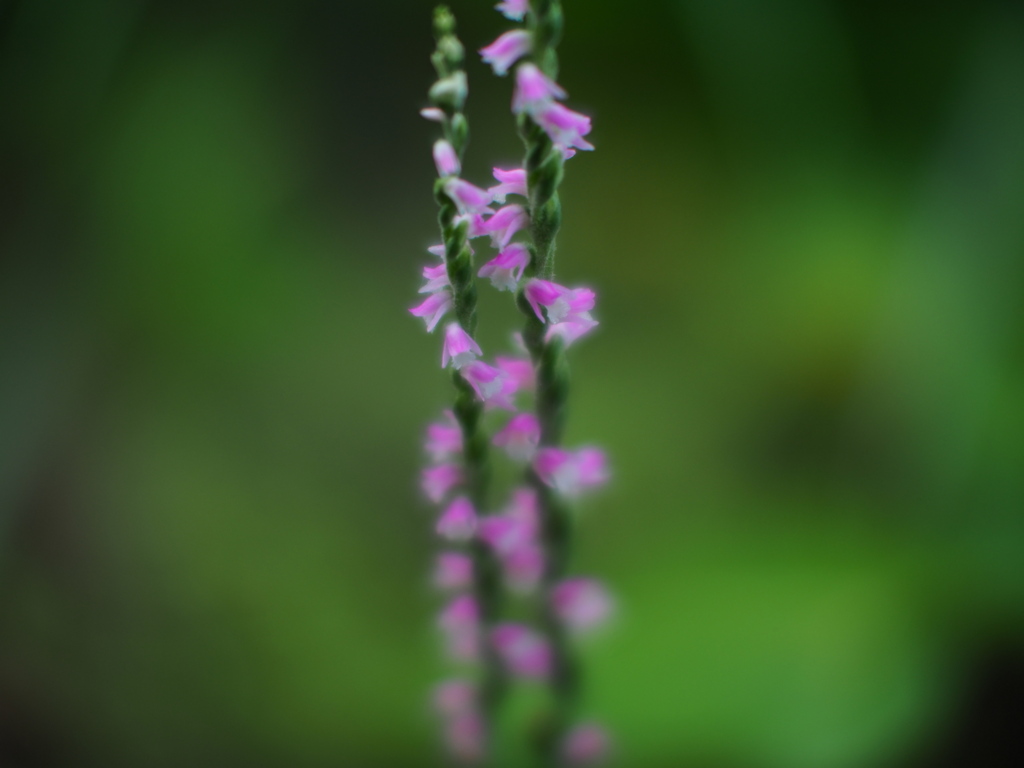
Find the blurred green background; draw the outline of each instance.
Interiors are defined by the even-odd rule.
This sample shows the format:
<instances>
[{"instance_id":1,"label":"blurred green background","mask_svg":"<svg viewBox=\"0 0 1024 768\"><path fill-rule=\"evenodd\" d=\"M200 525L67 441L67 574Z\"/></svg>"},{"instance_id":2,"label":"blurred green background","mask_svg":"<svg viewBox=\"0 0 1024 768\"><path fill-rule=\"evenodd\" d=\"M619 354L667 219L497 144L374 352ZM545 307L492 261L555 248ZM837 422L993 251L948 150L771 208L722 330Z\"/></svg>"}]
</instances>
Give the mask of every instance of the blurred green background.
<instances>
[{"instance_id":1,"label":"blurred green background","mask_svg":"<svg viewBox=\"0 0 1024 768\"><path fill-rule=\"evenodd\" d=\"M890 3L879 0L567 0L562 79L574 107L594 115L597 150L568 164L558 278L598 288L600 331L575 347L570 441L606 445L616 468L611 490L581 506L577 569L609 580L621 605L619 624L587 647L587 710L615 730L619 765L658 768L982 768L1024 765L1024 139L1024 12L1015 2ZM430 1L26 0L0 5L0 765L13 768L424 766L441 764L425 692L446 671L433 630L431 516L416 487L422 428L451 397L435 339L408 315L436 229L430 151L435 129L416 115L431 81ZM468 179L485 185L491 164L512 166L522 154L507 107L512 87L472 59ZM488 44L507 25L485 0L453 0L467 48ZM506 299L482 290L482 339L496 349L515 316Z\"/></svg>"}]
</instances>

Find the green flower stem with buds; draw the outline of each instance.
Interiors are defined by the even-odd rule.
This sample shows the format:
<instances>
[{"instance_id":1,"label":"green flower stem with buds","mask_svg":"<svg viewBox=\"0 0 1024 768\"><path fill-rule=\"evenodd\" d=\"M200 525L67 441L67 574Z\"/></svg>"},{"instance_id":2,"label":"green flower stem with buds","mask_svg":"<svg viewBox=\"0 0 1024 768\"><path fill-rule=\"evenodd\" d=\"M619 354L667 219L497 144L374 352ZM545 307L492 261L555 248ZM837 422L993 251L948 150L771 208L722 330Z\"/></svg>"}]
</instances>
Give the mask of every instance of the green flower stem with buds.
<instances>
[{"instance_id":1,"label":"green flower stem with buds","mask_svg":"<svg viewBox=\"0 0 1024 768\"><path fill-rule=\"evenodd\" d=\"M490 629L498 620L501 611L502 587L500 566L490 549L478 538L469 545L473 561L474 593L480 612L483 677L480 687L480 705L487 730L492 732L497 710L507 687L507 677L501 660L488 640ZM431 104L444 112L443 128L445 139L451 144L461 161L469 139L468 121L462 111L467 93L465 72L462 68L464 49L455 34L455 19L446 6L440 6L434 12L434 28L437 45L431 58L439 79L429 91ZM439 208L439 221L445 249L445 259L457 321L468 334L475 337L477 296L471 251L468 247L466 222L456 224L457 206L445 190L444 180L438 179L434 189ZM482 425L483 407L469 383L455 370L452 375L456 396L453 410L462 432L466 491L477 510L486 509L490 476L489 441Z\"/></svg>"},{"instance_id":2,"label":"green flower stem with buds","mask_svg":"<svg viewBox=\"0 0 1024 768\"><path fill-rule=\"evenodd\" d=\"M551 587L566 576L571 552L572 522L567 504L530 469L527 473L530 484L537 492L541 516L541 536L547 559L541 587L542 600L540 625L550 644L552 655L551 679L552 706L537 725L535 736L537 749L544 764L558 764L557 749L575 716L580 692L580 669L562 622L555 615L549 599ZM525 111L518 119L518 129L526 148L524 165L527 175L532 260L526 271L527 276L550 279L554 276L556 238L561 225L562 213L558 190L563 178L564 159L547 134ZM555 447L561 445L566 417L569 382L569 368L562 340L555 336L547 343L544 338L546 327L537 317L521 290L516 303L526 318L523 336L536 368L536 411L541 430L540 446ZM534 0L526 23L533 36L532 60L549 78L556 79L558 71L557 45L562 35L563 18L560 0Z\"/></svg>"}]
</instances>

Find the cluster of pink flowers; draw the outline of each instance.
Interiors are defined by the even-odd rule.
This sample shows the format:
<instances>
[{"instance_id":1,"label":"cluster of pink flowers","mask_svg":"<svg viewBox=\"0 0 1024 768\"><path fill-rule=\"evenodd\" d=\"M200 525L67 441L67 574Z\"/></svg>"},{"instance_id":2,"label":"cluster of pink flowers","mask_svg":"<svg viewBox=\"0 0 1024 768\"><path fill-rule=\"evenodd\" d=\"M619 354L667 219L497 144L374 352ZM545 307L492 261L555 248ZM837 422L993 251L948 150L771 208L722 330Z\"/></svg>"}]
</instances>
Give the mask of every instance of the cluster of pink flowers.
<instances>
[{"instance_id":1,"label":"cluster of pink flowers","mask_svg":"<svg viewBox=\"0 0 1024 768\"><path fill-rule=\"evenodd\" d=\"M605 453L591 446L573 450L543 443L544 426L535 411L521 406L536 389L537 372L521 337L516 338L516 353L485 362L481 344L455 319L443 324L440 368L455 370L487 411L508 411L490 443L520 467L525 483L510 490L507 503L495 512L476 508L483 496L471 490L472 464L467 460L464 442L477 435L450 410L427 428L424 448L430 460L421 477L422 490L438 510L434 527L445 548L437 556L432 582L447 598L437 620L448 658L463 667L463 674L438 685L433 706L444 722L445 740L452 755L466 763L479 762L486 754L487 727L474 667L495 656L510 677L546 681L555 673L558 659L547 634L520 622L483 620L478 583L481 549L500 566L503 585L509 594L541 602L541 613L552 616L573 635L593 629L607 620L613 603L598 580L579 577L552 579L545 545L543 496L572 499L607 482ZM498 290L522 296L544 327L544 344L557 340L566 348L598 326L591 314L597 297L590 288L571 288L529 275L533 258L527 170L493 168L495 184L485 189L463 179L459 155L446 138L434 143L433 154L441 189L457 210L454 227L469 241L485 238L496 254L475 273ZM528 59L533 49L532 32L519 28L504 34L480 53L499 76L515 70L513 113L527 115L545 132L561 159L594 147L583 138L591 131L590 119L563 106L566 92ZM443 261L423 267L422 302L409 310L433 332L450 313L456 314L456 288L450 282L445 244L427 249ZM607 752L607 735L597 724L583 722L562 734L559 758L570 766L596 763ZM505 0L496 6L507 18L520 21L531 12L528 0ZM454 91L463 99L467 88L461 71L438 81L432 90ZM423 117L447 125L446 111L433 107L422 110Z\"/></svg>"}]
</instances>

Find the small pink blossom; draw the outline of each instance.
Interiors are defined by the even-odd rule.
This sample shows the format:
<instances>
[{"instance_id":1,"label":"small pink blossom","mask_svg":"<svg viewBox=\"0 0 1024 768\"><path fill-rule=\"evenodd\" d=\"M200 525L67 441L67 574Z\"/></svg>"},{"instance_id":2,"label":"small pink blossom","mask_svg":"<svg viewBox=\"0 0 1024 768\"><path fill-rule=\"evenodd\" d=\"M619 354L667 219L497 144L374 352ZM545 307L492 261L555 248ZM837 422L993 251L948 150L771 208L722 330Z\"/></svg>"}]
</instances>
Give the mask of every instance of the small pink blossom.
<instances>
[{"instance_id":1,"label":"small pink blossom","mask_svg":"<svg viewBox=\"0 0 1024 768\"><path fill-rule=\"evenodd\" d=\"M575 148L585 150L593 150L594 146L583 138L591 132L591 121L588 116L572 111L563 105L555 102L551 102L533 111L532 115L534 119L545 131L555 146L564 149Z\"/></svg>"},{"instance_id":2,"label":"small pink blossom","mask_svg":"<svg viewBox=\"0 0 1024 768\"><path fill-rule=\"evenodd\" d=\"M516 71L516 80L512 108L513 112L517 114L525 112L531 113L551 103L553 99L566 99L567 93L556 82L549 78L534 64L527 62L520 65Z\"/></svg>"},{"instance_id":3,"label":"small pink blossom","mask_svg":"<svg viewBox=\"0 0 1024 768\"><path fill-rule=\"evenodd\" d=\"M574 452L553 448L540 449L534 461L534 469L543 482L567 496L578 496L582 491L605 484L607 478L606 460L604 452L595 448L584 448Z\"/></svg>"},{"instance_id":4,"label":"small pink blossom","mask_svg":"<svg viewBox=\"0 0 1024 768\"><path fill-rule=\"evenodd\" d=\"M485 756L485 730L481 716L475 710L458 714L445 722L444 729L444 738L446 746L453 758L464 764L479 763Z\"/></svg>"},{"instance_id":5,"label":"small pink blossom","mask_svg":"<svg viewBox=\"0 0 1024 768\"><path fill-rule=\"evenodd\" d=\"M514 412L518 410L515 401L515 396L519 390L519 386L517 380L503 374L501 381L501 389L491 397L485 404L485 409L490 410L495 408Z\"/></svg>"},{"instance_id":6,"label":"small pink blossom","mask_svg":"<svg viewBox=\"0 0 1024 768\"><path fill-rule=\"evenodd\" d=\"M445 264L424 267L422 274L426 281L423 287L420 288L419 293L428 293L433 294L448 287L450 284L447 272L447 268Z\"/></svg>"},{"instance_id":7,"label":"small pink blossom","mask_svg":"<svg viewBox=\"0 0 1024 768\"><path fill-rule=\"evenodd\" d=\"M453 487L462 482L462 470L455 464L442 464L437 466L424 469L421 478L421 485L429 499L435 503L439 503Z\"/></svg>"},{"instance_id":8,"label":"small pink blossom","mask_svg":"<svg viewBox=\"0 0 1024 768\"><path fill-rule=\"evenodd\" d=\"M435 107L420 109L420 115L426 119L435 122L444 122L446 116L444 111Z\"/></svg>"},{"instance_id":9,"label":"small pink blossom","mask_svg":"<svg viewBox=\"0 0 1024 768\"><path fill-rule=\"evenodd\" d=\"M444 186L445 191L454 202L461 213L480 214L489 211L488 207L492 201L491 195L486 191L460 178L455 177L446 179Z\"/></svg>"},{"instance_id":10,"label":"small pink blossom","mask_svg":"<svg viewBox=\"0 0 1024 768\"><path fill-rule=\"evenodd\" d=\"M523 487L513 491L510 502L502 513L517 520L525 526L529 536L535 537L539 524L539 511L537 493L533 488Z\"/></svg>"},{"instance_id":11,"label":"small pink blossom","mask_svg":"<svg viewBox=\"0 0 1024 768\"><path fill-rule=\"evenodd\" d=\"M544 573L545 561L543 551L532 543L515 548L502 558L502 562L506 582L511 590L521 593L526 593L535 589Z\"/></svg>"},{"instance_id":12,"label":"small pink blossom","mask_svg":"<svg viewBox=\"0 0 1024 768\"><path fill-rule=\"evenodd\" d=\"M461 165L457 154L454 148L447 140L438 139L433 146L433 156L438 175L442 177L457 176L461 171Z\"/></svg>"},{"instance_id":13,"label":"small pink blossom","mask_svg":"<svg viewBox=\"0 0 1024 768\"><path fill-rule=\"evenodd\" d=\"M549 645L539 634L521 625L512 623L505 623L497 626L491 633L492 642L511 673L522 677L533 678L545 678L550 672L552 659Z\"/></svg>"},{"instance_id":14,"label":"small pink blossom","mask_svg":"<svg viewBox=\"0 0 1024 768\"><path fill-rule=\"evenodd\" d=\"M504 76L515 62L531 51L533 43L531 33L525 30L513 30L503 34L491 44L479 51L484 62L491 65L496 75Z\"/></svg>"},{"instance_id":15,"label":"small pink blossom","mask_svg":"<svg viewBox=\"0 0 1024 768\"><path fill-rule=\"evenodd\" d=\"M521 243L510 243L493 259L480 268L478 276L490 279L493 286L499 290L515 291L526 267L530 264L531 255L527 246Z\"/></svg>"},{"instance_id":16,"label":"small pink blossom","mask_svg":"<svg viewBox=\"0 0 1024 768\"><path fill-rule=\"evenodd\" d=\"M446 325L442 356L442 368L446 368L449 364L457 370L477 359L482 353L479 346L471 336L456 322Z\"/></svg>"},{"instance_id":17,"label":"small pink blossom","mask_svg":"<svg viewBox=\"0 0 1024 768\"><path fill-rule=\"evenodd\" d=\"M497 357L495 361L498 368L499 368L515 381L520 389L529 390L533 389L535 382L535 374L532 362L527 359L515 358Z\"/></svg>"},{"instance_id":18,"label":"small pink blossom","mask_svg":"<svg viewBox=\"0 0 1024 768\"><path fill-rule=\"evenodd\" d=\"M512 194L528 197L527 175L524 169L505 170L493 168L493 176L500 184L488 189L495 202L504 205L507 195Z\"/></svg>"},{"instance_id":19,"label":"small pink blossom","mask_svg":"<svg viewBox=\"0 0 1024 768\"><path fill-rule=\"evenodd\" d=\"M523 292L539 320L545 321L545 316L540 309L544 308L547 322L553 325L567 321L580 322L593 322L589 312L594 307L596 296L593 290L586 288L570 289L550 281L534 278L529 281Z\"/></svg>"},{"instance_id":20,"label":"small pink blossom","mask_svg":"<svg viewBox=\"0 0 1024 768\"><path fill-rule=\"evenodd\" d=\"M441 589L462 589L471 586L473 573L472 560L469 556L458 552L443 552L438 555L434 573L434 585Z\"/></svg>"},{"instance_id":21,"label":"small pink blossom","mask_svg":"<svg viewBox=\"0 0 1024 768\"><path fill-rule=\"evenodd\" d=\"M605 729L594 723L582 723L572 728L566 735L561 745L560 751L565 764L571 766L593 766L602 762L608 755L610 748L610 739Z\"/></svg>"},{"instance_id":22,"label":"small pink blossom","mask_svg":"<svg viewBox=\"0 0 1024 768\"><path fill-rule=\"evenodd\" d=\"M450 717L475 710L477 702L477 694L475 685L471 681L460 679L450 679L440 683L434 688L432 702L435 710L440 714Z\"/></svg>"},{"instance_id":23,"label":"small pink blossom","mask_svg":"<svg viewBox=\"0 0 1024 768\"><path fill-rule=\"evenodd\" d=\"M522 413L513 417L504 428L494 436L493 441L494 445L505 449L506 453L513 459L521 461L529 461L533 458L540 440L540 426L536 417L531 413Z\"/></svg>"},{"instance_id":24,"label":"small pink blossom","mask_svg":"<svg viewBox=\"0 0 1024 768\"><path fill-rule=\"evenodd\" d=\"M514 21L522 21L529 8L529 4L528 0L503 0L494 7L507 18Z\"/></svg>"},{"instance_id":25,"label":"small pink blossom","mask_svg":"<svg viewBox=\"0 0 1024 768\"><path fill-rule=\"evenodd\" d=\"M504 249L516 233L529 226L530 220L529 215L524 207L519 205L506 205L495 212L484 224L485 229L491 237L492 244L495 248Z\"/></svg>"},{"instance_id":26,"label":"small pink blossom","mask_svg":"<svg viewBox=\"0 0 1024 768\"><path fill-rule=\"evenodd\" d=\"M489 515L480 519L479 530L479 537L489 545L497 555L502 556L508 555L516 549L531 543L533 532L521 521L507 515Z\"/></svg>"},{"instance_id":27,"label":"small pink blossom","mask_svg":"<svg viewBox=\"0 0 1024 768\"><path fill-rule=\"evenodd\" d=\"M424 320L426 324L426 331L432 332L441 319L453 306L450 291L444 290L432 294L418 306L408 309L411 314Z\"/></svg>"},{"instance_id":28,"label":"small pink blossom","mask_svg":"<svg viewBox=\"0 0 1024 768\"><path fill-rule=\"evenodd\" d=\"M460 372L464 380L471 385L481 400L486 402L503 393L503 388L508 378L503 372L480 361L475 361L461 367Z\"/></svg>"},{"instance_id":29,"label":"small pink blossom","mask_svg":"<svg viewBox=\"0 0 1024 768\"><path fill-rule=\"evenodd\" d=\"M574 630L581 631L591 629L605 622L612 612L612 601L604 587L598 582L592 579L576 577L564 580L555 586L551 592L551 602L554 610L563 624Z\"/></svg>"},{"instance_id":30,"label":"small pink blossom","mask_svg":"<svg viewBox=\"0 0 1024 768\"><path fill-rule=\"evenodd\" d=\"M439 626L444 633L449 654L454 658L460 660L475 660L479 654L479 608L474 598L468 595L460 595L452 600L442 611L438 619Z\"/></svg>"},{"instance_id":31,"label":"small pink blossom","mask_svg":"<svg viewBox=\"0 0 1024 768\"><path fill-rule=\"evenodd\" d=\"M447 460L462 452L462 430L455 420L453 413L449 411L445 411L446 422L434 422L428 425L425 447L434 462L439 463Z\"/></svg>"},{"instance_id":32,"label":"small pink blossom","mask_svg":"<svg viewBox=\"0 0 1024 768\"><path fill-rule=\"evenodd\" d=\"M475 509L467 497L459 497L451 502L437 522L436 531L442 538L451 541L467 541L473 538L477 527L477 517Z\"/></svg>"},{"instance_id":33,"label":"small pink blossom","mask_svg":"<svg viewBox=\"0 0 1024 768\"><path fill-rule=\"evenodd\" d=\"M580 316L574 319L552 325L548 329L545 335L545 341L549 342L554 338L560 338L567 347L596 327L599 323L588 316L584 317Z\"/></svg>"}]
</instances>

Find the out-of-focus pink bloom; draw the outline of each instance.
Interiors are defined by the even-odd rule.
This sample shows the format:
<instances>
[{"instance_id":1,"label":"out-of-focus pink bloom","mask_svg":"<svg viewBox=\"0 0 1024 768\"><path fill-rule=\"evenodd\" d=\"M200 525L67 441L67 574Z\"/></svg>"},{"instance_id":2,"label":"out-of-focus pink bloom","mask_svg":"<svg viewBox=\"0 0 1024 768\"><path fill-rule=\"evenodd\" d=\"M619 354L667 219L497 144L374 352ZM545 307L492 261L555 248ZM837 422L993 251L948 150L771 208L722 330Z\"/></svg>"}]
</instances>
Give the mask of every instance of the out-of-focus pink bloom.
<instances>
[{"instance_id":1,"label":"out-of-focus pink bloom","mask_svg":"<svg viewBox=\"0 0 1024 768\"><path fill-rule=\"evenodd\" d=\"M515 62L531 51L533 43L531 33L524 30L513 30L503 34L491 44L479 51L484 62L491 65L496 75L504 76Z\"/></svg>"},{"instance_id":2,"label":"out-of-focus pink bloom","mask_svg":"<svg viewBox=\"0 0 1024 768\"><path fill-rule=\"evenodd\" d=\"M460 595L452 600L442 611L438 619L439 626L445 634L449 653L454 659L471 660L477 658L479 651L479 609L475 599L468 595Z\"/></svg>"},{"instance_id":3,"label":"out-of-focus pink bloom","mask_svg":"<svg viewBox=\"0 0 1024 768\"><path fill-rule=\"evenodd\" d=\"M478 763L483 759L485 752L484 733L484 725L481 717L476 711L467 711L449 718L444 724L444 738L446 746L453 758L464 764Z\"/></svg>"},{"instance_id":4,"label":"out-of-focus pink bloom","mask_svg":"<svg viewBox=\"0 0 1024 768\"><path fill-rule=\"evenodd\" d=\"M490 234L492 243L495 248L504 249L516 233L528 226L530 222L529 215L524 207L519 205L506 205L498 210L484 223L487 233Z\"/></svg>"},{"instance_id":5,"label":"out-of-focus pink bloom","mask_svg":"<svg viewBox=\"0 0 1024 768\"><path fill-rule=\"evenodd\" d=\"M596 580L576 577L565 580L556 585L551 592L552 607L562 622L569 628L579 631L593 628L605 622L612 612L612 602L605 588Z\"/></svg>"},{"instance_id":6,"label":"out-of-focus pink bloom","mask_svg":"<svg viewBox=\"0 0 1024 768\"><path fill-rule=\"evenodd\" d=\"M543 551L532 543L515 548L503 557L502 561L506 582L510 589L520 593L529 592L536 588L543 574L545 563Z\"/></svg>"},{"instance_id":7,"label":"out-of-focus pink bloom","mask_svg":"<svg viewBox=\"0 0 1024 768\"><path fill-rule=\"evenodd\" d=\"M509 554L516 549L532 542L532 531L521 521L507 515L489 515L480 519L479 528L479 537L484 541L501 557Z\"/></svg>"},{"instance_id":8,"label":"out-of-focus pink bloom","mask_svg":"<svg viewBox=\"0 0 1024 768\"><path fill-rule=\"evenodd\" d=\"M447 268L445 264L424 267L422 274L426 281L424 285L419 291L419 293L435 293L448 287L450 284L447 272Z\"/></svg>"},{"instance_id":9,"label":"out-of-focus pink bloom","mask_svg":"<svg viewBox=\"0 0 1024 768\"><path fill-rule=\"evenodd\" d=\"M467 555L457 552L442 552L438 556L434 573L434 585L442 589L460 589L469 587L472 582L472 559Z\"/></svg>"},{"instance_id":10,"label":"out-of-focus pink bloom","mask_svg":"<svg viewBox=\"0 0 1024 768\"><path fill-rule=\"evenodd\" d=\"M411 314L425 320L427 332L432 332L441 319L453 306L450 291L444 290L432 294L421 304L408 310Z\"/></svg>"},{"instance_id":11,"label":"out-of-focus pink bloom","mask_svg":"<svg viewBox=\"0 0 1024 768\"><path fill-rule=\"evenodd\" d=\"M443 259L447 258L446 257L446 250L444 243L428 247L428 252Z\"/></svg>"},{"instance_id":12,"label":"out-of-focus pink bloom","mask_svg":"<svg viewBox=\"0 0 1024 768\"><path fill-rule=\"evenodd\" d=\"M497 357L495 361L497 366L511 378L516 381L518 388L525 390L529 390L533 388L535 383L535 374L532 362L527 359L515 358Z\"/></svg>"},{"instance_id":13,"label":"out-of-focus pink bloom","mask_svg":"<svg viewBox=\"0 0 1024 768\"><path fill-rule=\"evenodd\" d=\"M438 504L453 487L462 481L462 470L455 464L441 464L440 465L424 469L421 478L421 485L429 499Z\"/></svg>"},{"instance_id":14,"label":"out-of-focus pink bloom","mask_svg":"<svg viewBox=\"0 0 1024 768\"><path fill-rule=\"evenodd\" d=\"M435 122L442 122L445 120L446 116L444 111L435 107L420 109L420 115L426 119Z\"/></svg>"},{"instance_id":15,"label":"out-of-focus pink bloom","mask_svg":"<svg viewBox=\"0 0 1024 768\"><path fill-rule=\"evenodd\" d=\"M447 140L438 139L433 146L433 156L438 175L442 177L457 176L461 170L460 162L457 154L454 148Z\"/></svg>"},{"instance_id":16,"label":"out-of-focus pink bloom","mask_svg":"<svg viewBox=\"0 0 1024 768\"><path fill-rule=\"evenodd\" d=\"M490 279L493 286L499 290L515 291L526 267L529 265L531 257L528 247L521 243L510 243L493 259L480 268L478 276Z\"/></svg>"},{"instance_id":17,"label":"out-of-focus pink bloom","mask_svg":"<svg viewBox=\"0 0 1024 768\"><path fill-rule=\"evenodd\" d=\"M474 361L462 367L460 372L465 381L470 384L481 400L487 402L502 393L504 384L509 379L503 372L480 361Z\"/></svg>"},{"instance_id":18,"label":"out-of-focus pink bloom","mask_svg":"<svg viewBox=\"0 0 1024 768\"><path fill-rule=\"evenodd\" d=\"M451 502L437 522L436 529L438 535L450 541L469 541L473 536L477 527L477 515L472 503L465 497L459 497Z\"/></svg>"},{"instance_id":19,"label":"out-of-focus pink bloom","mask_svg":"<svg viewBox=\"0 0 1024 768\"><path fill-rule=\"evenodd\" d=\"M516 83L514 91L512 107L513 112L517 114L524 112L532 113L551 103L553 99L564 99L568 94L554 81L542 73L536 65L527 62L520 65L516 71Z\"/></svg>"},{"instance_id":20,"label":"out-of-focus pink bloom","mask_svg":"<svg viewBox=\"0 0 1024 768\"><path fill-rule=\"evenodd\" d=\"M610 747L610 739L605 729L594 723L582 723L572 728L566 735L561 745L560 751L565 764L572 766L593 766L599 764L607 757Z\"/></svg>"},{"instance_id":21,"label":"out-of-focus pink bloom","mask_svg":"<svg viewBox=\"0 0 1024 768\"><path fill-rule=\"evenodd\" d=\"M606 457L602 450L594 448L584 448L574 452L553 448L544 448L539 450L534 461L534 469L543 482L567 496L577 496L584 490L604 484L607 479Z\"/></svg>"},{"instance_id":22,"label":"out-of-focus pink bloom","mask_svg":"<svg viewBox=\"0 0 1024 768\"><path fill-rule=\"evenodd\" d=\"M591 132L591 121L588 116L575 112L556 102L551 102L536 109L532 113L533 118L545 131L556 146L564 149L573 148L585 150L593 150L594 146L583 138Z\"/></svg>"},{"instance_id":23,"label":"out-of-focus pink bloom","mask_svg":"<svg viewBox=\"0 0 1024 768\"><path fill-rule=\"evenodd\" d=\"M445 192L455 203L460 213L479 214L489 210L488 206L492 201L491 195L486 191L460 178L448 178L444 185Z\"/></svg>"},{"instance_id":24,"label":"out-of-focus pink bloom","mask_svg":"<svg viewBox=\"0 0 1024 768\"><path fill-rule=\"evenodd\" d=\"M450 364L457 370L478 358L483 353L473 338L468 335L456 321L447 325L445 331L445 336L442 353L442 369Z\"/></svg>"},{"instance_id":25,"label":"out-of-focus pink bloom","mask_svg":"<svg viewBox=\"0 0 1024 768\"><path fill-rule=\"evenodd\" d=\"M493 168L493 176L500 184L488 189L495 202L504 205L507 195L512 194L528 197L527 175L524 169L505 170Z\"/></svg>"},{"instance_id":26,"label":"out-of-focus pink bloom","mask_svg":"<svg viewBox=\"0 0 1024 768\"><path fill-rule=\"evenodd\" d=\"M452 679L441 682L435 687L432 698L433 706L438 713L449 717L475 710L477 703L477 694L475 685L468 680Z\"/></svg>"},{"instance_id":27,"label":"out-of-focus pink bloom","mask_svg":"<svg viewBox=\"0 0 1024 768\"><path fill-rule=\"evenodd\" d=\"M492 642L511 673L518 676L530 678L544 678L550 673L551 663L551 653L549 645L539 634L521 625L512 623L504 623L495 627L491 634Z\"/></svg>"},{"instance_id":28,"label":"out-of-focus pink bloom","mask_svg":"<svg viewBox=\"0 0 1024 768\"><path fill-rule=\"evenodd\" d=\"M582 313L576 318L550 326L545 335L545 341L549 342L554 338L560 338L567 347L599 325L598 321L589 318L589 313Z\"/></svg>"},{"instance_id":29,"label":"out-of-focus pink bloom","mask_svg":"<svg viewBox=\"0 0 1024 768\"><path fill-rule=\"evenodd\" d=\"M526 13L529 9L529 4L528 0L503 0L495 6L495 9L502 13L506 18L516 21L522 21Z\"/></svg>"},{"instance_id":30,"label":"out-of-focus pink bloom","mask_svg":"<svg viewBox=\"0 0 1024 768\"><path fill-rule=\"evenodd\" d=\"M425 447L434 462L439 463L445 461L462 450L462 432L451 411L445 411L446 422L434 422L428 425Z\"/></svg>"},{"instance_id":31,"label":"out-of-focus pink bloom","mask_svg":"<svg viewBox=\"0 0 1024 768\"><path fill-rule=\"evenodd\" d=\"M522 413L513 417L504 428L494 436L493 441L494 445L505 449L506 453L513 459L521 461L528 461L533 458L540 440L540 426L536 417L531 413Z\"/></svg>"},{"instance_id":32,"label":"out-of-focus pink bloom","mask_svg":"<svg viewBox=\"0 0 1024 768\"><path fill-rule=\"evenodd\" d=\"M525 526L529 537L535 537L539 524L539 510L536 490L523 487L513 491L509 505L504 509L504 514L519 521Z\"/></svg>"},{"instance_id":33,"label":"out-of-focus pink bloom","mask_svg":"<svg viewBox=\"0 0 1024 768\"><path fill-rule=\"evenodd\" d=\"M518 409L515 402L515 396L519 389L518 382L510 377L503 375L500 391L493 395L485 404L485 409L489 410L496 409L500 409L512 412L516 412Z\"/></svg>"},{"instance_id":34,"label":"out-of-focus pink bloom","mask_svg":"<svg viewBox=\"0 0 1024 768\"><path fill-rule=\"evenodd\" d=\"M581 322L593 322L589 312L595 306L595 292L587 288L570 289L550 281L534 278L529 281L524 290L524 294L539 319L547 322L553 325L568 321ZM543 306L545 313L540 312Z\"/></svg>"}]
</instances>

